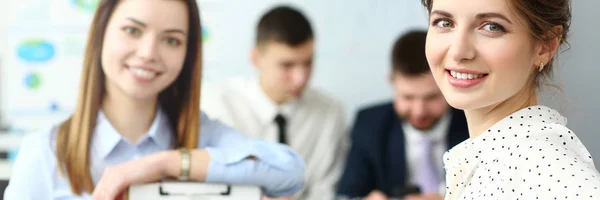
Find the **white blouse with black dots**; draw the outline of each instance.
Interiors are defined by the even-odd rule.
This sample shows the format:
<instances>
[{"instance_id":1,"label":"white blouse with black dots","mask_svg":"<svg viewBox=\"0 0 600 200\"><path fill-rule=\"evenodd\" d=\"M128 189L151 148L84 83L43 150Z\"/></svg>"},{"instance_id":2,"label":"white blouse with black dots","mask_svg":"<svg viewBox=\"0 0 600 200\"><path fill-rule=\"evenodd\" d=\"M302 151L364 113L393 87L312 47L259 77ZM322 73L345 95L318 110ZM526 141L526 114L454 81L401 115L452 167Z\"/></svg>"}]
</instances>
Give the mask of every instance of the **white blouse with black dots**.
<instances>
[{"instance_id":1,"label":"white blouse with black dots","mask_svg":"<svg viewBox=\"0 0 600 200\"><path fill-rule=\"evenodd\" d=\"M467 140L454 147L444 155L444 162L446 173L447 190L445 200L452 200L509 199L513 200L548 199L600 199L600 175L595 167L591 156L575 134L566 127L566 118L553 109L543 106L533 106L522 109L503 119L477 138Z\"/></svg>"}]
</instances>

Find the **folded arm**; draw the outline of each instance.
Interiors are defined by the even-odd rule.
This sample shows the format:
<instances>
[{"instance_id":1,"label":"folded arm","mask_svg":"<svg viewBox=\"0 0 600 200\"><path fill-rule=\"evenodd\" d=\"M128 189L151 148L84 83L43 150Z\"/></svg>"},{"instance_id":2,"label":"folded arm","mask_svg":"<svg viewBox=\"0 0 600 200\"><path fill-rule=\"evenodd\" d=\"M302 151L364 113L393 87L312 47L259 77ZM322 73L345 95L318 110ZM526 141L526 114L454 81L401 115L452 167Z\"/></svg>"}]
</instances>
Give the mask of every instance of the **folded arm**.
<instances>
[{"instance_id":1,"label":"folded arm","mask_svg":"<svg viewBox=\"0 0 600 200\"><path fill-rule=\"evenodd\" d=\"M191 152L192 166L190 174L192 179L203 180L207 182L252 185L257 185L263 187L266 196L275 197L290 196L302 188L304 184L304 171L305 167L304 160L295 152L288 147L277 143L272 143L257 139L248 137L239 132L216 121L211 120L203 113L202 123L201 138L199 149ZM178 172L179 169L173 170Z\"/></svg>"}]
</instances>

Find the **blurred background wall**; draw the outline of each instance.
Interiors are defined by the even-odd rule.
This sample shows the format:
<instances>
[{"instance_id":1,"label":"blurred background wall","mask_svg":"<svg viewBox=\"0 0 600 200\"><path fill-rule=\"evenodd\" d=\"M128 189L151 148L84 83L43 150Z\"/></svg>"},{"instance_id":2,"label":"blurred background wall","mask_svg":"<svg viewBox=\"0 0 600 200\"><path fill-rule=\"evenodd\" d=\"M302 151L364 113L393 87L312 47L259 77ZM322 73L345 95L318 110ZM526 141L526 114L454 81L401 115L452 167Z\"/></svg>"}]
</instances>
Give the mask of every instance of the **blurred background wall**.
<instances>
[{"instance_id":1,"label":"blurred background wall","mask_svg":"<svg viewBox=\"0 0 600 200\"><path fill-rule=\"evenodd\" d=\"M352 122L355 113L360 107L390 99L392 94L387 79L390 66L389 56L393 40L404 32L414 28L427 28L427 15L418 0L199 0L203 29L204 51L204 85L211 85L230 77L255 75L249 56L254 36L254 28L260 15L266 10L279 3L291 4L301 9L310 18L316 33L316 54L312 86L322 89L342 100L346 108L348 123ZM17 1L0 1L0 121L3 127L0 139L0 149L11 149L18 144L18 138L11 135L30 132L47 126L63 119L71 112L74 106L86 37L95 5L100 0L21 0ZM598 128L600 109L600 84L594 76L600 74L600 44L598 24L600 1L582 1L573 1L573 20L570 39L571 49L560 55L554 83L563 89L560 93L545 92L542 102L561 110L569 119L569 127L576 132L593 155L597 156L596 165L600 165L600 145L595 145L600 139Z\"/></svg>"}]
</instances>

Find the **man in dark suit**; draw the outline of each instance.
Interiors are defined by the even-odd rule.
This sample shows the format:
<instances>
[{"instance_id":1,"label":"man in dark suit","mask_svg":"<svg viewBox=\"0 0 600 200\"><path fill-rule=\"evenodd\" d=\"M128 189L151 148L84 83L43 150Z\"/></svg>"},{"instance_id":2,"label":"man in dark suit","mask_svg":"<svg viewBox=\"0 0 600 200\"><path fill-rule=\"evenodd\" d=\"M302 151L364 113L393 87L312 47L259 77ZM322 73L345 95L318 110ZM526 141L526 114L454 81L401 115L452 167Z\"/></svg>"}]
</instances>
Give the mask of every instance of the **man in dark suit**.
<instances>
[{"instance_id":1,"label":"man in dark suit","mask_svg":"<svg viewBox=\"0 0 600 200\"><path fill-rule=\"evenodd\" d=\"M377 200L392 197L397 197L405 199L443 199L445 185L444 181L445 177L442 158L445 151L468 138L468 131L465 117L463 112L449 107L435 81L428 66L425 55L425 49L426 31L410 31L397 40L393 48L392 57L392 72L390 76L390 82L394 89L395 96L393 102L385 103L362 109L357 116L352 129L352 145L346 163L345 169L338 185L337 195L351 198L358 197Z\"/></svg>"}]
</instances>

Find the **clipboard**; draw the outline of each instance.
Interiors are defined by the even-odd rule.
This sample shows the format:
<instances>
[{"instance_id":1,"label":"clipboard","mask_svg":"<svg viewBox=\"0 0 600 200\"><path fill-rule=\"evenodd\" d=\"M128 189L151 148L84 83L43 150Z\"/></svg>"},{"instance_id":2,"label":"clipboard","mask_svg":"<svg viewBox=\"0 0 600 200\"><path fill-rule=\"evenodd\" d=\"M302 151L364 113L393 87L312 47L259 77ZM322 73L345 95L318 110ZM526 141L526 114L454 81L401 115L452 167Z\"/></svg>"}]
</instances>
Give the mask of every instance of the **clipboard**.
<instances>
[{"instance_id":1,"label":"clipboard","mask_svg":"<svg viewBox=\"0 0 600 200\"><path fill-rule=\"evenodd\" d=\"M262 190L256 186L234 185L197 182L166 181L166 182L149 183L145 184L132 185L130 187L125 195L127 200L210 200L260 200L262 197Z\"/></svg>"}]
</instances>

